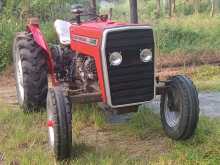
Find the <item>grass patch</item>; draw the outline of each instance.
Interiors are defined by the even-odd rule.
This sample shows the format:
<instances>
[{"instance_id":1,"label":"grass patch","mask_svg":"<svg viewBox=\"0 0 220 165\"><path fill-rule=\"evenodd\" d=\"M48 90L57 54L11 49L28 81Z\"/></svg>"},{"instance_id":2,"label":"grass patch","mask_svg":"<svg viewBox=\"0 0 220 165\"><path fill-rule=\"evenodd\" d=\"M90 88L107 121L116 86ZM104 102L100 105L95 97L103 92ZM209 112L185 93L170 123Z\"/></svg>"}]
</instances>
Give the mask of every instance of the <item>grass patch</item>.
<instances>
[{"instance_id":1,"label":"grass patch","mask_svg":"<svg viewBox=\"0 0 220 165\"><path fill-rule=\"evenodd\" d=\"M128 122L128 123L121 124L119 127L115 127L118 132L124 133L128 135L133 135L141 139L145 139L146 138L150 135L150 136L154 136L155 135L151 135L156 133L156 136L163 134L159 116L160 115L156 114L149 109L144 107L145 106L141 106L138 112L134 114L134 115ZM118 128L120 128L121 126L121 129Z\"/></svg>"},{"instance_id":2,"label":"grass patch","mask_svg":"<svg viewBox=\"0 0 220 165\"><path fill-rule=\"evenodd\" d=\"M199 90L200 91L220 91L220 66L217 66L206 65L198 67L191 69L193 68L188 68L182 69L181 73L189 75L192 79Z\"/></svg>"},{"instance_id":3,"label":"grass patch","mask_svg":"<svg viewBox=\"0 0 220 165\"><path fill-rule=\"evenodd\" d=\"M220 121L218 118L212 119L205 117L201 117L196 132L195 136L190 139L186 141L176 141L166 138L166 140L169 152L164 155L158 155L157 159L151 160L151 164L186 164L186 165L190 164L194 165L195 164L220 164L220 138L219 140L220 132ZM153 136L165 136L162 130L159 117L157 114L152 113L152 111L142 107L141 111L134 115L134 116L130 121L128 125L128 130L131 130L130 135L133 134L141 138L147 139Z\"/></svg>"},{"instance_id":4,"label":"grass patch","mask_svg":"<svg viewBox=\"0 0 220 165\"><path fill-rule=\"evenodd\" d=\"M194 80L196 85L197 85L199 90L212 91L220 91L220 67L218 66L213 66L207 65L209 66L202 66L195 70L195 71L192 76L193 80Z\"/></svg>"},{"instance_id":5,"label":"grass patch","mask_svg":"<svg viewBox=\"0 0 220 165\"><path fill-rule=\"evenodd\" d=\"M76 158L72 157L68 162L57 162L57 164L72 164L80 165L87 164L94 165L98 164L107 165L127 165L162 164L220 164L220 142L219 138L220 134L220 119L210 119L202 117L200 121L195 135L192 139L182 142L173 141L166 137L162 130L159 116L153 113L148 109L141 107L140 112L136 113L128 123L117 125L111 125L111 129L102 131L107 132L107 136L118 134L117 138L108 141L103 147L99 148L95 147L98 143L102 143L101 141L97 141L97 143L92 145L85 143L79 142L74 146L75 151L73 154ZM1 104L0 119L0 157L4 157L1 163L8 164L15 162L26 165L31 164L54 164L55 162L47 144L46 113L41 113L25 114L18 108L14 110L3 104ZM73 126L80 125L78 128L88 127L101 128L106 125L104 118L96 105L77 106L74 116ZM161 153L154 153L145 146L149 143L152 149L158 149L160 143L166 143L166 152L163 153L163 149L160 147ZM121 150L121 143L125 143L128 148L127 150ZM126 140L133 137L136 137L134 141L130 141L126 142ZM135 155L138 151L145 155L143 156ZM136 146L137 152L133 151ZM86 140L90 140L89 135Z\"/></svg>"},{"instance_id":6,"label":"grass patch","mask_svg":"<svg viewBox=\"0 0 220 165\"><path fill-rule=\"evenodd\" d=\"M76 135L78 135L81 129L85 127L90 126L94 127L98 129L104 127L106 123L106 120L104 115L101 111L97 106L96 104L89 104L85 105L76 105L74 110L73 117L74 124L74 128Z\"/></svg>"},{"instance_id":7,"label":"grass patch","mask_svg":"<svg viewBox=\"0 0 220 165\"><path fill-rule=\"evenodd\" d=\"M200 120L196 134L192 139L185 141L180 142L172 141L170 139L170 147L172 148L171 152L163 156L161 156L159 160L155 161L153 161L153 163L166 164L180 164L187 165L192 164L190 165L199 164L220 164L220 142L219 138L220 134L220 120L218 119L210 119L202 117Z\"/></svg>"},{"instance_id":8,"label":"grass patch","mask_svg":"<svg viewBox=\"0 0 220 165\"><path fill-rule=\"evenodd\" d=\"M218 17L212 18L205 15L197 15L193 16L186 16L170 19L162 19L154 24L155 29L155 33L158 39L158 43L161 53L174 54L193 54L198 55L204 52L217 52L220 48L220 44L218 39L220 36L220 31L218 27L220 26L220 21Z\"/></svg>"},{"instance_id":9,"label":"grass patch","mask_svg":"<svg viewBox=\"0 0 220 165\"><path fill-rule=\"evenodd\" d=\"M3 164L9 164L13 162L19 162L19 164L49 164L52 159L48 159L48 153L50 153L46 144L47 142L47 133L46 122L45 117L46 119L46 113L40 114L41 113L31 114L25 114L19 109L11 111L9 107L1 104L0 117L0 152L4 160Z\"/></svg>"}]
</instances>

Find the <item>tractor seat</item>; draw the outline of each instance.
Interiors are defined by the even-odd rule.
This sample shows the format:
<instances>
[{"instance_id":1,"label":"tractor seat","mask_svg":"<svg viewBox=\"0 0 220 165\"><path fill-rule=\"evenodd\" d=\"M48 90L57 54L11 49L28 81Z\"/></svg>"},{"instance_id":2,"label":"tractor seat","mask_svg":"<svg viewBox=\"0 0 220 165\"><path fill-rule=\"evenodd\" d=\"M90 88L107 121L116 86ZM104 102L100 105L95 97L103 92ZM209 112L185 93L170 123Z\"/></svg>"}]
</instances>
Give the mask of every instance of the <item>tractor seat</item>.
<instances>
[{"instance_id":1,"label":"tractor seat","mask_svg":"<svg viewBox=\"0 0 220 165\"><path fill-rule=\"evenodd\" d=\"M54 26L58 36L60 43L64 45L70 45L71 40L70 37L70 29L71 23L63 20L57 20L54 22Z\"/></svg>"}]
</instances>

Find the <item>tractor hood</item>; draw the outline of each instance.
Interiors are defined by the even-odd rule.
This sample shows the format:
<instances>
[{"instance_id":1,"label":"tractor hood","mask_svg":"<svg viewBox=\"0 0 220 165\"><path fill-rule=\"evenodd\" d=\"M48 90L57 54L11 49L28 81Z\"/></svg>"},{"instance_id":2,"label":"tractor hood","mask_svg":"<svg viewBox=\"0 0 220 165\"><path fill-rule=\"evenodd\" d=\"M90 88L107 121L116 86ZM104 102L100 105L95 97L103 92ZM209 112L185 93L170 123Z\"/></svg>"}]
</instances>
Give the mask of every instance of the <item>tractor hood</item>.
<instances>
[{"instance_id":1,"label":"tractor hood","mask_svg":"<svg viewBox=\"0 0 220 165\"><path fill-rule=\"evenodd\" d=\"M101 21L97 21L95 22L90 22L79 24L81 25L76 24L72 24L72 25L70 28L71 42L71 46L72 50L89 56L94 56L94 53L100 48L102 40L103 32L108 29L120 28L127 27L139 26L141 27L145 25L130 24L117 22L109 21L104 21L106 22ZM150 25L149 28L150 29L151 29Z\"/></svg>"},{"instance_id":2,"label":"tractor hood","mask_svg":"<svg viewBox=\"0 0 220 165\"><path fill-rule=\"evenodd\" d=\"M88 51L87 49L83 49L81 48L85 46L91 48L92 50L96 47L97 48L100 46L102 38L102 35L105 29L113 28L118 27L125 26L128 24L115 22L110 21L106 21L106 22L101 21L99 22L93 22L83 23L79 25L75 24L74 24L70 27L71 39L71 48L75 51L88 55L91 55L95 52Z\"/></svg>"}]
</instances>

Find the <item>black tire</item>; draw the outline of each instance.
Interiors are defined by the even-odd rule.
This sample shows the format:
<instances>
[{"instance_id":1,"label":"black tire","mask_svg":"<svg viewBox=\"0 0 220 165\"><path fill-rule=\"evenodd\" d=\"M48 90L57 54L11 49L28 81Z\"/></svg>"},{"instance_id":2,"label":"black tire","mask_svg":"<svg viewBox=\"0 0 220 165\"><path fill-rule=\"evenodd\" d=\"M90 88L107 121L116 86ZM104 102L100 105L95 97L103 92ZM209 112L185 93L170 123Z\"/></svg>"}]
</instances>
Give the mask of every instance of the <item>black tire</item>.
<instances>
[{"instance_id":1,"label":"black tire","mask_svg":"<svg viewBox=\"0 0 220 165\"><path fill-rule=\"evenodd\" d=\"M26 32L22 32L17 34L14 40L13 49L13 56L15 72L16 84L17 92L17 96L19 104L23 107L26 112L29 112L34 110L38 110L46 105L46 99L48 88L48 78L47 59L46 55L43 49L37 45L37 43L33 40L32 35Z\"/></svg>"},{"instance_id":2,"label":"black tire","mask_svg":"<svg viewBox=\"0 0 220 165\"><path fill-rule=\"evenodd\" d=\"M57 160L62 160L70 157L71 155L72 143L72 120L71 105L66 96L64 96L63 92L60 87L56 87L52 89L49 89L47 97L47 104L48 124L49 144L54 153Z\"/></svg>"},{"instance_id":3,"label":"black tire","mask_svg":"<svg viewBox=\"0 0 220 165\"><path fill-rule=\"evenodd\" d=\"M167 82L166 86L168 86L168 88L164 94L162 94L161 99L161 108L160 112L161 116L161 121L166 134L171 138L177 140L185 140L189 138L194 134L199 118L199 103L198 94L196 88L193 83L190 79L184 76L174 76Z\"/></svg>"}]
</instances>

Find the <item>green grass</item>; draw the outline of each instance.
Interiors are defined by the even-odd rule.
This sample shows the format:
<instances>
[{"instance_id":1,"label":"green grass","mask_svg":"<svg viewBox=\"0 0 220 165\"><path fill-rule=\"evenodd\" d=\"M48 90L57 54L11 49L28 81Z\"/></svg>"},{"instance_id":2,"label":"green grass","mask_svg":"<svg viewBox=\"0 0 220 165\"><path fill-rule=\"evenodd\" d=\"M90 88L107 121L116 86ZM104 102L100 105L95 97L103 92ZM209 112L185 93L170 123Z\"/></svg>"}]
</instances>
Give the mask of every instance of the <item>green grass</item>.
<instances>
[{"instance_id":1,"label":"green grass","mask_svg":"<svg viewBox=\"0 0 220 165\"><path fill-rule=\"evenodd\" d=\"M201 66L193 68L192 71L188 71L192 69L190 68L185 68L180 71L180 73L187 74L191 77L197 87L199 91L220 91L220 68L219 66L205 65L203 66Z\"/></svg>"},{"instance_id":2,"label":"green grass","mask_svg":"<svg viewBox=\"0 0 220 165\"><path fill-rule=\"evenodd\" d=\"M217 119L210 119L206 117L201 117L196 134L194 137L186 141L181 141L179 142L168 139L165 140L168 144L169 148L168 147L169 152L164 155L159 155L159 159L151 160L152 164L156 163L163 164L171 164L169 163L176 164L220 164L220 141L219 137L220 133L220 120L216 118ZM143 109L132 118L128 126L133 132L135 134L142 138L146 138L151 135L164 136L161 128L160 121L159 117L155 114L145 108Z\"/></svg>"},{"instance_id":3,"label":"green grass","mask_svg":"<svg viewBox=\"0 0 220 165\"><path fill-rule=\"evenodd\" d=\"M154 24L155 29L155 33L158 37L158 44L160 48L162 54L194 54L199 55L205 52L211 54L214 52L219 52L220 46L220 32L219 28L220 24L220 19L217 17L211 18L205 15L198 15L196 16L186 16L170 19L162 19Z\"/></svg>"},{"instance_id":4,"label":"green grass","mask_svg":"<svg viewBox=\"0 0 220 165\"><path fill-rule=\"evenodd\" d=\"M3 155L6 160L6 164L10 164L10 162L14 161L18 161L22 164L45 164L43 163L49 164L50 160L47 159L47 153L49 152L48 148L45 144L47 143L47 137L46 130L47 132L46 123L46 119L45 121L46 115L44 114L26 114L22 113L19 109L12 111L8 107L1 104L0 117L0 142L1 140L0 149L1 155ZM45 153L41 152L44 151Z\"/></svg>"},{"instance_id":5,"label":"green grass","mask_svg":"<svg viewBox=\"0 0 220 165\"><path fill-rule=\"evenodd\" d=\"M85 105L76 105L75 109L74 110L74 114L73 119L75 123L74 124L74 129L77 136L79 134L81 129L88 126L91 126L95 128L100 129L104 127L106 123L105 117L103 113L98 109L97 105L93 104L89 104Z\"/></svg>"},{"instance_id":6,"label":"green grass","mask_svg":"<svg viewBox=\"0 0 220 165\"><path fill-rule=\"evenodd\" d=\"M193 79L200 90L211 91L220 91L220 67L218 66L203 66L196 69L196 70L193 74Z\"/></svg>"},{"instance_id":7,"label":"green grass","mask_svg":"<svg viewBox=\"0 0 220 165\"><path fill-rule=\"evenodd\" d=\"M220 133L220 121L219 119L215 119L202 118L200 121L196 135L193 139L188 140L184 142L175 142L173 141L171 142L172 150L171 152L164 156L162 156L160 161L163 162L169 163L171 162L175 164L214 164L219 164L220 162L220 141L219 137Z\"/></svg>"},{"instance_id":8,"label":"green grass","mask_svg":"<svg viewBox=\"0 0 220 165\"><path fill-rule=\"evenodd\" d=\"M163 132L160 122L159 116L147 109L142 107L140 112L136 113L128 123L112 125L105 122L105 118L97 108L95 105L78 106L78 108L74 113L74 119L73 123L74 127L79 124L81 129L89 127L102 130L102 132L108 134L104 136L100 134L101 138L109 137L111 139L104 142L101 140L94 143L85 142L91 140L92 135L85 137L85 141L76 141L75 150L74 154L76 158L72 157L68 162L56 162L59 164L73 164L82 165L86 164L95 165L125 165L130 164L134 165L155 164L220 164L220 138L220 119L210 119L203 117L200 120L196 134L191 140L177 142L167 138ZM55 162L47 144L46 113L25 114L18 108L14 110L1 103L0 118L0 158L3 154L4 159L3 164L9 164L12 162L17 162L22 165L37 164L54 164ZM98 144L104 143L101 147Z\"/></svg>"},{"instance_id":9,"label":"green grass","mask_svg":"<svg viewBox=\"0 0 220 165\"><path fill-rule=\"evenodd\" d=\"M120 129L120 133L124 133L127 135L133 135L141 139L144 139L148 137L149 135L156 134L157 137L159 133L160 134L163 134L162 127L161 125L159 116L153 112L141 106L138 112L134 114L134 115L128 123L121 124L119 127ZM116 129L117 131L117 126ZM124 129L121 129L122 128Z\"/></svg>"}]
</instances>

